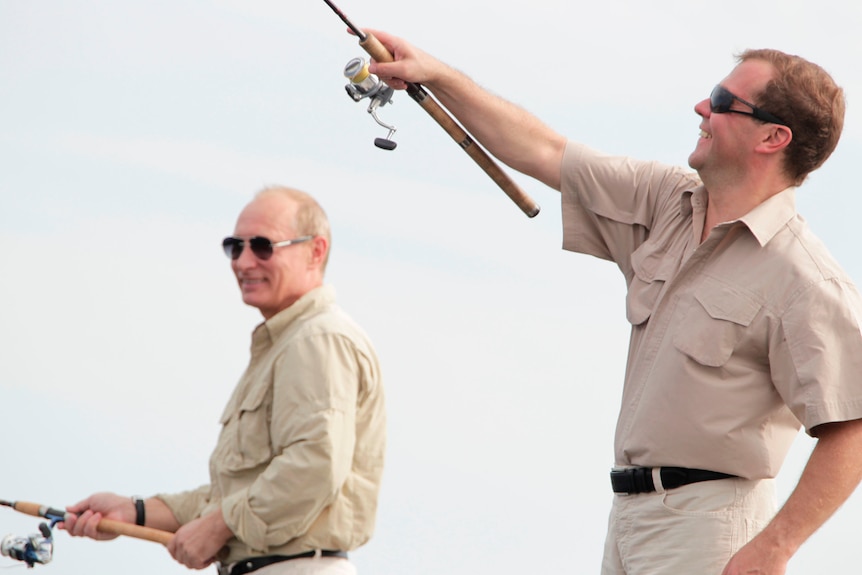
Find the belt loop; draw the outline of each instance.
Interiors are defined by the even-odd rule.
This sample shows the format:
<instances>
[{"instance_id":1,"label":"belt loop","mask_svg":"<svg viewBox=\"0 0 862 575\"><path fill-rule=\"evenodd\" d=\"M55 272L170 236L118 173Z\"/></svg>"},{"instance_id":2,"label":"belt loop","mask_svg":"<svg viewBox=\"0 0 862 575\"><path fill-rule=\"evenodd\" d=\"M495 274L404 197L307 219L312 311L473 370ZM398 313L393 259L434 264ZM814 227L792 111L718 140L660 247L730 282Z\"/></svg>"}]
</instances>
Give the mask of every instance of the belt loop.
<instances>
[{"instance_id":1,"label":"belt loop","mask_svg":"<svg viewBox=\"0 0 862 575\"><path fill-rule=\"evenodd\" d=\"M637 493L648 493L654 491L654 485L652 485L652 468L639 467L638 468L634 468L632 477L634 490Z\"/></svg>"},{"instance_id":2,"label":"belt loop","mask_svg":"<svg viewBox=\"0 0 862 575\"><path fill-rule=\"evenodd\" d=\"M656 493L665 493L666 491L663 485L661 478L661 467L655 467L651 470L653 482L655 489Z\"/></svg>"},{"instance_id":3,"label":"belt loop","mask_svg":"<svg viewBox=\"0 0 862 575\"><path fill-rule=\"evenodd\" d=\"M317 559L321 557L322 555L322 550L320 549L315 549L314 554L314 558Z\"/></svg>"}]
</instances>

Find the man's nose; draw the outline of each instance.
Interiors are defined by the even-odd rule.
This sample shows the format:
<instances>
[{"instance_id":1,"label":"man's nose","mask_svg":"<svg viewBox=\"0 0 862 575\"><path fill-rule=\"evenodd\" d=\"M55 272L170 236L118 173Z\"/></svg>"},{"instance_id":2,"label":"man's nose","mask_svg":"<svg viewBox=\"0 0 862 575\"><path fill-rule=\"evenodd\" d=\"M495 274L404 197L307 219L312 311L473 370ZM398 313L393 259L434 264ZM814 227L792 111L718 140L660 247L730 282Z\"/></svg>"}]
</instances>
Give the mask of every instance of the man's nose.
<instances>
[{"instance_id":1,"label":"man's nose","mask_svg":"<svg viewBox=\"0 0 862 575\"><path fill-rule=\"evenodd\" d=\"M258 260L252 251L248 242L247 241L242 245L242 250L239 255L233 262L236 267L245 269L252 267L258 263Z\"/></svg>"},{"instance_id":2,"label":"man's nose","mask_svg":"<svg viewBox=\"0 0 862 575\"><path fill-rule=\"evenodd\" d=\"M694 106L695 113L704 118L707 118L711 114L710 101L707 97Z\"/></svg>"}]
</instances>

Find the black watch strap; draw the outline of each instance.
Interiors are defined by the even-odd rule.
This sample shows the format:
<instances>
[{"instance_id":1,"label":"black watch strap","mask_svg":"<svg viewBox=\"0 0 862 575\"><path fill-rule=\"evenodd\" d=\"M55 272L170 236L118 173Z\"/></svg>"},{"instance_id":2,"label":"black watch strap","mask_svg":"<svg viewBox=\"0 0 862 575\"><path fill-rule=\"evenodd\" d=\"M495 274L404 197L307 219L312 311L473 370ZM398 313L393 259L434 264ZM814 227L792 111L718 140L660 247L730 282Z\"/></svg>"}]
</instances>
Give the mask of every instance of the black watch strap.
<instances>
[{"instance_id":1,"label":"black watch strap","mask_svg":"<svg viewBox=\"0 0 862 575\"><path fill-rule=\"evenodd\" d=\"M136 511L136 519L135 523L139 526L144 526L146 521L144 499L139 496L132 496L132 499L135 505Z\"/></svg>"}]
</instances>

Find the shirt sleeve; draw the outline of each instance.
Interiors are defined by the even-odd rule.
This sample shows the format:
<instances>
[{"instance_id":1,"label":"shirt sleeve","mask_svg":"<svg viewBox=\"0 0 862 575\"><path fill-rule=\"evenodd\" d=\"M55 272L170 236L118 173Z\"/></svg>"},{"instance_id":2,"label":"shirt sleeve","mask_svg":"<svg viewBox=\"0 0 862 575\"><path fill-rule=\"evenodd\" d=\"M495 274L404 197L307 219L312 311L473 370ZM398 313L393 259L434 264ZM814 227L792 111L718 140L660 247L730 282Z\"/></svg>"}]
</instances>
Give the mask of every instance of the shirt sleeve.
<instances>
[{"instance_id":1,"label":"shirt sleeve","mask_svg":"<svg viewBox=\"0 0 862 575\"><path fill-rule=\"evenodd\" d=\"M183 525L201 516L204 509L209 503L210 485L202 485L196 489L172 494L158 494L154 496L165 503L179 523Z\"/></svg>"},{"instance_id":2,"label":"shirt sleeve","mask_svg":"<svg viewBox=\"0 0 862 575\"><path fill-rule=\"evenodd\" d=\"M355 433L356 409L360 375L358 354L349 338L335 334L319 334L292 341L273 364L273 388L270 433L274 456L266 467L248 488L228 495L222 502L222 509L227 526L245 543L255 549L264 550L271 546L280 545L306 532L318 515L334 501L350 470L356 438Z\"/></svg>"},{"instance_id":3,"label":"shirt sleeve","mask_svg":"<svg viewBox=\"0 0 862 575\"><path fill-rule=\"evenodd\" d=\"M626 157L602 154L578 143L568 142L562 165L561 197L563 222L563 248L616 262L628 276L629 256L646 240L661 214L679 212L681 193L700 184L695 173L652 161L641 161Z\"/></svg>"},{"instance_id":4,"label":"shirt sleeve","mask_svg":"<svg viewBox=\"0 0 862 575\"><path fill-rule=\"evenodd\" d=\"M826 423L846 421L862 418L862 336L862 301L856 288L848 281L832 278L815 283L802 293L782 317L777 336L772 339L770 363L776 388L809 435L814 427Z\"/></svg>"}]
</instances>

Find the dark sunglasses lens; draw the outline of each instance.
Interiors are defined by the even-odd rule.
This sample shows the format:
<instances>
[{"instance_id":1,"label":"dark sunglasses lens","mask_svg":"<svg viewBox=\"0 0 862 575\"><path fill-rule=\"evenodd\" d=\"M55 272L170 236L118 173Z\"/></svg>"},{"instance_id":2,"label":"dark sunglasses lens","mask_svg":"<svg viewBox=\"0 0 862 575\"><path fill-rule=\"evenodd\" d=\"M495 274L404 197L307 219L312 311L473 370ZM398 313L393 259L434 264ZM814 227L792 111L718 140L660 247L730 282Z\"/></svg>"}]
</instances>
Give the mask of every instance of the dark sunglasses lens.
<instances>
[{"instance_id":1,"label":"dark sunglasses lens","mask_svg":"<svg viewBox=\"0 0 862 575\"><path fill-rule=\"evenodd\" d=\"M733 103L733 95L721 86L716 86L710 96L710 104L712 112L721 113L725 113L729 111L732 103Z\"/></svg>"},{"instance_id":2,"label":"dark sunglasses lens","mask_svg":"<svg viewBox=\"0 0 862 575\"><path fill-rule=\"evenodd\" d=\"M271 241L264 237L254 237L249 240L250 247L255 256L262 260L267 260L273 255L273 245Z\"/></svg>"},{"instance_id":3,"label":"dark sunglasses lens","mask_svg":"<svg viewBox=\"0 0 862 575\"><path fill-rule=\"evenodd\" d=\"M238 238L228 237L223 240L223 249L227 257L235 260L239 258L243 248L243 240Z\"/></svg>"}]
</instances>

